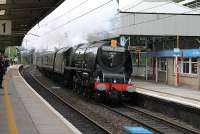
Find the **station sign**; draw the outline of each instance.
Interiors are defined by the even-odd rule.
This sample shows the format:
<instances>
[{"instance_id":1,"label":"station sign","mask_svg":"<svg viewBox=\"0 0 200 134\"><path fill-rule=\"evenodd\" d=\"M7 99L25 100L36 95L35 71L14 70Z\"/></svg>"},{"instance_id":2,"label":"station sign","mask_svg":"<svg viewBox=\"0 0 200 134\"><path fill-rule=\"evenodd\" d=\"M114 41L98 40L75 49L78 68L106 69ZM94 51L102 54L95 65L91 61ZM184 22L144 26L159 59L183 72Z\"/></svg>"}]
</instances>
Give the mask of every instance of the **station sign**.
<instances>
[{"instance_id":1,"label":"station sign","mask_svg":"<svg viewBox=\"0 0 200 134\"><path fill-rule=\"evenodd\" d=\"M177 57L175 56L181 56L182 54L181 50L179 49L181 48L174 48L173 52L173 56Z\"/></svg>"},{"instance_id":2,"label":"station sign","mask_svg":"<svg viewBox=\"0 0 200 134\"><path fill-rule=\"evenodd\" d=\"M10 20L0 20L0 35L11 35L12 28L12 24Z\"/></svg>"},{"instance_id":3,"label":"station sign","mask_svg":"<svg viewBox=\"0 0 200 134\"><path fill-rule=\"evenodd\" d=\"M117 47L117 40L111 40L111 47L113 48Z\"/></svg>"},{"instance_id":4,"label":"station sign","mask_svg":"<svg viewBox=\"0 0 200 134\"><path fill-rule=\"evenodd\" d=\"M115 52L125 52L125 48L123 47L116 47L114 48L110 46L102 46L102 50L104 51Z\"/></svg>"},{"instance_id":5,"label":"station sign","mask_svg":"<svg viewBox=\"0 0 200 134\"><path fill-rule=\"evenodd\" d=\"M181 49L180 51L177 49L173 49L175 50L167 50L159 51L149 52L145 53L149 56L162 57L182 57L182 53Z\"/></svg>"},{"instance_id":6,"label":"station sign","mask_svg":"<svg viewBox=\"0 0 200 134\"><path fill-rule=\"evenodd\" d=\"M128 46L128 50L131 51L139 51L146 50L146 46Z\"/></svg>"},{"instance_id":7,"label":"station sign","mask_svg":"<svg viewBox=\"0 0 200 134\"><path fill-rule=\"evenodd\" d=\"M129 44L130 40L130 37L128 36L120 36L120 44L123 48L124 47Z\"/></svg>"},{"instance_id":8,"label":"station sign","mask_svg":"<svg viewBox=\"0 0 200 134\"><path fill-rule=\"evenodd\" d=\"M183 57L200 57L200 49L185 49L187 50L183 50Z\"/></svg>"}]
</instances>

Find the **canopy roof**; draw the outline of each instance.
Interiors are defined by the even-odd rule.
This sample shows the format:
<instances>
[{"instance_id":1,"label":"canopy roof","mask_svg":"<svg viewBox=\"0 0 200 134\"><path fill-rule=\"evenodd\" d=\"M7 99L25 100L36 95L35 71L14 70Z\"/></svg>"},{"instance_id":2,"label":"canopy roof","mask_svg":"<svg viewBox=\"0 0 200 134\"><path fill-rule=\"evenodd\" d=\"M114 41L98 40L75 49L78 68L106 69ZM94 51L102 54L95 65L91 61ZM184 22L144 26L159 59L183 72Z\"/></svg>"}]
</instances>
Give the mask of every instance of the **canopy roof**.
<instances>
[{"instance_id":1,"label":"canopy roof","mask_svg":"<svg viewBox=\"0 0 200 134\"><path fill-rule=\"evenodd\" d=\"M182 5L176 3L169 0L144 0L134 1L134 2L130 0L123 0L127 2L121 2L120 5L120 10L122 11L135 12L154 13L186 13L195 14L196 12L192 10L192 9Z\"/></svg>"}]
</instances>

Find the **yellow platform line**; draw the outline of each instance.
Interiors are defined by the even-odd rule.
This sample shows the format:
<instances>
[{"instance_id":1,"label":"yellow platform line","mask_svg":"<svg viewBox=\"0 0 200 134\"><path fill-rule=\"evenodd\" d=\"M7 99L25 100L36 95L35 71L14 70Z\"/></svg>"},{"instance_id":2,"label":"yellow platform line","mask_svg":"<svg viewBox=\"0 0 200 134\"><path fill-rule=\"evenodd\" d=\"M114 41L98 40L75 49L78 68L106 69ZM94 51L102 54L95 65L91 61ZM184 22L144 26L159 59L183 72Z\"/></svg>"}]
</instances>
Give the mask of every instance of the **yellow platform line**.
<instances>
[{"instance_id":1,"label":"yellow platform line","mask_svg":"<svg viewBox=\"0 0 200 134\"><path fill-rule=\"evenodd\" d=\"M9 80L6 76L3 82L4 96L4 102L6 110L6 114L8 125L9 130L10 134L18 134L18 130L16 124L15 118L14 117L13 110L10 98L8 94L8 80Z\"/></svg>"}]
</instances>

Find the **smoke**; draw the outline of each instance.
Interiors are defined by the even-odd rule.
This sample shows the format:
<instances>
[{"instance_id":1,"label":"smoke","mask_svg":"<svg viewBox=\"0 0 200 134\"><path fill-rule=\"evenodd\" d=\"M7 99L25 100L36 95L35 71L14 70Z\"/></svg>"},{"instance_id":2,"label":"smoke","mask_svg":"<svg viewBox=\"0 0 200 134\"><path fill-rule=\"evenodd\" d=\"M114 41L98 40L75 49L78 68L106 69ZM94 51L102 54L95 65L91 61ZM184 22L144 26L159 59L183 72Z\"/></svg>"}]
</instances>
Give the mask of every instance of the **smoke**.
<instances>
[{"instance_id":1,"label":"smoke","mask_svg":"<svg viewBox=\"0 0 200 134\"><path fill-rule=\"evenodd\" d=\"M107 36L112 34L112 27L118 22L112 21L115 16L117 12L117 7L118 9L117 2L114 0L109 2L109 0L75 0L71 1L66 1L53 12L43 20L37 25L28 32L33 33L39 35L38 37L34 37L31 35L25 36L26 40L29 40L28 43L23 42L23 46L26 46L27 48L44 49L60 48L63 47L76 45L80 43L88 42L94 40L99 40ZM103 6L101 5L106 4ZM100 7L97 9L95 8Z\"/></svg>"}]
</instances>

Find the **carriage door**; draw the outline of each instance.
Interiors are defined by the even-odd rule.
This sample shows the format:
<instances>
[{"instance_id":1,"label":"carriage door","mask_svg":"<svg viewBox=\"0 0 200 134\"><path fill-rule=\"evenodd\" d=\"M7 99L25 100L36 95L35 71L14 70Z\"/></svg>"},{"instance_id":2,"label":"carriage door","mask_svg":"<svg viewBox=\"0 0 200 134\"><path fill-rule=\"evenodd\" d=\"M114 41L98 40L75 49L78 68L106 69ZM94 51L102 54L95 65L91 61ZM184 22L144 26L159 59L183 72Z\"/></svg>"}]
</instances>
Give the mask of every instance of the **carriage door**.
<instances>
[{"instance_id":1,"label":"carriage door","mask_svg":"<svg viewBox=\"0 0 200 134\"><path fill-rule=\"evenodd\" d=\"M133 76L136 76L145 78L146 76L146 58L147 58L144 54L144 53L139 52L135 51L137 52L132 53L132 57L133 71Z\"/></svg>"},{"instance_id":2,"label":"carriage door","mask_svg":"<svg viewBox=\"0 0 200 134\"><path fill-rule=\"evenodd\" d=\"M166 84L167 80L167 61L165 57L160 57L158 58L157 59L157 65L158 63L157 68L157 80L155 81L160 82L165 82Z\"/></svg>"}]
</instances>

